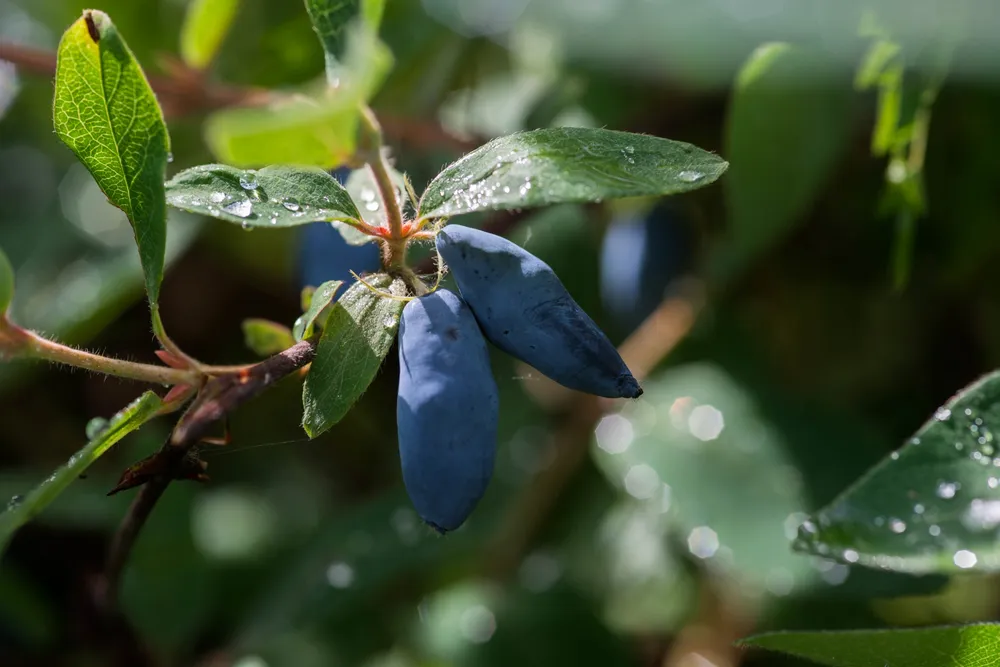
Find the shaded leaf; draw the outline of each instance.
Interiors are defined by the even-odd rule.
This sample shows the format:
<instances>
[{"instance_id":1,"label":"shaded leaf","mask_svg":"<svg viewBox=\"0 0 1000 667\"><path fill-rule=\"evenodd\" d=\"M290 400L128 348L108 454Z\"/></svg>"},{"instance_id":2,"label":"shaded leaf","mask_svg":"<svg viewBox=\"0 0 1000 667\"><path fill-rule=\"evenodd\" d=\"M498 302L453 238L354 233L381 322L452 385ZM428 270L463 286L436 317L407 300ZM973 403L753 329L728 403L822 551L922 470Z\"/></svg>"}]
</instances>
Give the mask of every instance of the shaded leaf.
<instances>
[{"instance_id":1,"label":"shaded leaf","mask_svg":"<svg viewBox=\"0 0 1000 667\"><path fill-rule=\"evenodd\" d=\"M940 408L902 448L885 459L799 529L798 549L872 567L916 573L974 570L995 571L1000 568L1000 545L995 538L1000 524L1000 454L994 429L1000 427L1000 373L993 373L970 385Z\"/></svg>"},{"instance_id":2,"label":"shaded leaf","mask_svg":"<svg viewBox=\"0 0 1000 667\"><path fill-rule=\"evenodd\" d=\"M847 136L851 126L852 85L848 77L835 75L824 63L822 54L807 48L780 43L759 46L745 63L734 88L728 113L725 151L733 166L724 184L732 246L728 258L736 267L770 247L801 221L829 178L839 159L848 146Z\"/></svg>"},{"instance_id":3,"label":"shaded leaf","mask_svg":"<svg viewBox=\"0 0 1000 667\"><path fill-rule=\"evenodd\" d=\"M323 47L327 65L327 70L332 82L336 81L340 61L344 55L347 27L354 19L359 18L376 33L384 11L385 0L305 0L305 5L316 33Z\"/></svg>"},{"instance_id":4,"label":"shaded leaf","mask_svg":"<svg viewBox=\"0 0 1000 667\"><path fill-rule=\"evenodd\" d=\"M180 50L182 58L187 65L198 70L204 69L211 63L227 34L239 7L240 0L191 0L186 12L180 35Z\"/></svg>"},{"instance_id":5,"label":"shaded leaf","mask_svg":"<svg viewBox=\"0 0 1000 667\"><path fill-rule=\"evenodd\" d=\"M632 497L646 502L653 512L670 512L669 518L692 555L734 572L749 584L781 586L788 591L806 586L818 575L807 560L788 549L789 524L807 508L801 476L789 456L781 434L754 402L751 393L720 368L705 363L677 367L645 383L643 401L626 404L621 413L605 416L596 429L595 459L610 481Z\"/></svg>"},{"instance_id":6,"label":"shaded leaf","mask_svg":"<svg viewBox=\"0 0 1000 667\"><path fill-rule=\"evenodd\" d=\"M271 166L258 170L243 170L223 165L211 164L194 167L180 172L166 184L167 200L172 207L240 224L245 227L287 227L320 221L341 220L359 220L361 216L347 191L337 180L321 169L304 167Z\"/></svg>"},{"instance_id":7,"label":"shaded leaf","mask_svg":"<svg viewBox=\"0 0 1000 667\"><path fill-rule=\"evenodd\" d=\"M989 624L912 629L777 633L760 635L743 640L740 645L782 652L834 667L1000 667L1000 625Z\"/></svg>"},{"instance_id":8,"label":"shaded leaf","mask_svg":"<svg viewBox=\"0 0 1000 667\"><path fill-rule=\"evenodd\" d=\"M253 318L242 321L242 326L246 346L261 357L267 357L280 352L294 345L296 341L288 327L265 319Z\"/></svg>"},{"instance_id":9,"label":"shaded leaf","mask_svg":"<svg viewBox=\"0 0 1000 667\"><path fill-rule=\"evenodd\" d=\"M311 294L309 305L302 316L297 319L292 329L293 337L297 342L313 336L315 325L324 326L328 313L327 309L333 302L338 291L343 286L343 281L329 281L322 284Z\"/></svg>"},{"instance_id":10,"label":"shaded leaf","mask_svg":"<svg viewBox=\"0 0 1000 667\"><path fill-rule=\"evenodd\" d=\"M139 65L107 15L102 12L89 10L67 30L59 44L54 103L54 121L56 133L88 169L111 203L125 212L133 228L145 277L146 290L151 304L157 303L163 272L166 243L166 209L163 184L169 149L169 139L159 105Z\"/></svg>"},{"instance_id":11,"label":"shaded leaf","mask_svg":"<svg viewBox=\"0 0 1000 667\"><path fill-rule=\"evenodd\" d=\"M0 251L0 317L4 316L8 309L13 298L14 290L14 272L9 260L1 248Z\"/></svg>"},{"instance_id":12,"label":"shaded leaf","mask_svg":"<svg viewBox=\"0 0 1000 667\"><path fill-rule=\"evenodd\" d=\"M404 302L378 295L358 281L338 301L330 312L303 390L303 426L309 437L316 437L341 419L373 380L396 335ZM369 283L378 289L387 290L395 296L406 296L406 286L401 282L383 274L370 278Z\"/></svg>"},{"instance_id":13,"label":"shaded leaf","mask_svg":"<svg viewBox=\"0 0 1000 667\"><path fill-rule=\"evenodd\" d=\"M11 499L6 512L0 515L0 553L6 548L15 531L38 514L89 467L93 462L107 451L110 447L154 417L161 405L159 397L152 392L146 392L112 418L105 429L98 432L85 447L72 456L67 463L57 470L24 498Z\"/></svg>"},{"instance_id":14,"label":"shaded leaf","mask_svg":"<svg viewBox=\"0 0 1000 667\"><path fill-rule=\"evenodd\" d=\"M518 209L560 203L596 202L605 199L650 195L669 195L693 190L714 182L729 165L717 156L685 143L644 135L600 129L560 128L518 133L497 139L472 152L443 170L427 187L419 206L419 217L424 218L447 217L482 210Z\"/></svg>"}]
</instances>

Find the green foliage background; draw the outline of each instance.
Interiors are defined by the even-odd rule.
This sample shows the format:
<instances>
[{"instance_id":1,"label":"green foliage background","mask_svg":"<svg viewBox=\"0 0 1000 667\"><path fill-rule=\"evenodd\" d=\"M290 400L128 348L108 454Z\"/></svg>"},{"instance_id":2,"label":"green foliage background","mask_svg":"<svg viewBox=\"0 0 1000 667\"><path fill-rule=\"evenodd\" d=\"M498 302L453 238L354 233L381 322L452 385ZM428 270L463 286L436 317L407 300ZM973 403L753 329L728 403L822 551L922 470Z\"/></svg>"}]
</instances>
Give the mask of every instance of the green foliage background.
<instances>
[{"instance_id":1,"label":"green foliage background","mask_svg":"<svg viewBox=\"0 0 1000 667\"><path fill-rule=\"evenodd\" d=\"M300 386L290 381L232 417L230 448L207 454L212 484L175 483L157 506L126 573L123 596L130 627L102 628L88 601L90 583L129 497L105 498L123 468L159 447L170 426L157 421L115 446L14 540L0 565L0 664L137 664L330 665L669 665L683 647L715 664L794 664L791 658L734 650L730 643L753 632L918 626L1000 618L1000 586L990 573L916 578L791 552L796 527L910 438L950 395L1000 364L1000 305L994 273L1000 254L996 177L1000 105L1000 18L987 0L896 2L644 2L640 0L389 0L380 33L396 63L372 104L378 112L416 124L437 123L480 140L523 129L578 125L648 133L713 149L732 164L719 185L675 198L697 239L693 275L705 281L707 303L692 332L647 382L647 396L582 435L586 458L526 546L517 543L519 514L561 464L570 416L548 408L509 358L494 358L502 405L497 473L489 493L466 527L442 540L420 525L401 487L394 429L396 367L393 353L345 419L311 442L301 436ZM17 275L11 318L33 329L116 356L154 362L142 276L128 220L111 206L53 132L51 80L0 64L0 242ZM295 264L295 230L253 231L171 210L160 313L174 340L194 356L220 364L248 361L240 323L253 316L291 324L301 312ZM111 416L141 393L139 385L13 362L0 367L0 497L22 496L82 446L90 418ZM209 77L235 84L268 87L313 85L325 79L325 57L301 2L242 0ZM649 205L632 200L516 213L512 236L551 264L576 298L619 342L627 331L601 310L597 269L601 239L612 216ZM102 4L148 74L162 74L179 51L186 4L179 0L106 0ZM0 40L49 49L86 6L71 0L0 0ZM398 164L420 189L459 154L452 145L412 135L389 137ZM203 113L169 118L173 172L218 160L209 151ZM908 664L876 633L874 645L827 664ZM712 407L726 420L719 436L704 442L689 431L692 406ZM912 128L923 107L932 109L924 160L909 164ZM880 489L910 506L908 476L890 474ZM821 661L825 644L851 640L828 636L791 652ZM968 634L996 644L996 626L975 626ZM966 651L968 665L989 665L990 655Z\"/></svg>"}]
</instances>

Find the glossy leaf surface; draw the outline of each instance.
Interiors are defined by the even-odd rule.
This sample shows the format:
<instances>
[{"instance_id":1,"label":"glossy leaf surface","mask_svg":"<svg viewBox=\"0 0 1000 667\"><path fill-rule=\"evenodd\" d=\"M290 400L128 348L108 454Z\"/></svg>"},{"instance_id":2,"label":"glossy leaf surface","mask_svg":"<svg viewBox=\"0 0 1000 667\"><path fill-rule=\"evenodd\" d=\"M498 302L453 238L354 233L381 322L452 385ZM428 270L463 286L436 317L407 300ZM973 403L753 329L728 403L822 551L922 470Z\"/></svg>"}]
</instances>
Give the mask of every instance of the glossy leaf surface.
<instances>
[{"instance_id":1,"label":"glossy leaf surface","mask_svg":"<svg viewBox=\"0 0 1000 667\"><path fill-rule=\"evenodd\" d=\"M749 638L740 643L744 646L761 648L786 653L832 667L1000 667L1000 625L990 624L912 629L851 631L841 632L795 632L767 634Z\"/></svg>"},{"instance_id":2,"label":"glossy leaf surface","mask_svg":"<svg viewBox=\"0 0 1000 667\"><path fill-rule=\"evenodd\" d=\"M309 437L316 437L339 421L369 386L395 339L404 302L380 296L358 281L338 301L330 312L303 390L303 426ZM407 290L401 281L393 281L387 274L369 278L372 286L398 296L404 296Z\"/></svg>"},{"instance_id":3,"label":"glossy leaf surface","mask_svg":"<svg viewBox=\"0 0 1000 667\"><path fill-rule=\"evenodd\" d=\"M54 104L54 122L57 135L89 170L111 203L125 212L133 228L145 277L146 290L151 304L157 303L163 272L166 243L166 208L163 183L169 150L169 138L159 105L139 65L108 16L102 12L88 10L65 33L59 45Z\"/></svg>"},{"instance_id":4,"label":"glossy leaf surface","mask_svg":"<svg viewBox=\"0 0 1000 667\"><path fill-rule=\"evenodd\" d=\"M244 170L222 165L209 164L190 168L176 175L166 185L168 203L173 207L250 227L287 227L321 221L344 220L358 220L361 216L347 191L337 180L321 169L304 167L271 166L258 170Z\"/></svg>"},{"instance_id":5,"label":"glossy leaf surface","mask_svg":"<svg viewBox=\"0 0 1000 667\"><path fill-rule=\"evenodd\" d=\"M606 199L636 196L669 195L693 190L714 182L729 165L719 157L689 144L645 135L599 129L559 128L523 132L499 138L472 152L446 168L430 183L422 197L418 213L421 218L447 217L483 210L519 209L561 203L597 202Z\"/></svg>"},{"instance_id":6,"label":"glossy leaf surface","mask_svg":"<svg viewBox=\"0 0 1000 667\"><path fill-rule=\"evenodd\" d=\"M800 528L796 548L843 561L891 570L918 573L1000 569L1000 547L995 536L1000 525L1000 453L996 439L1000 428L1000 373L993 373L971 384L941 407L903 447L889 456Z\"/></svg>"}]
</instances>

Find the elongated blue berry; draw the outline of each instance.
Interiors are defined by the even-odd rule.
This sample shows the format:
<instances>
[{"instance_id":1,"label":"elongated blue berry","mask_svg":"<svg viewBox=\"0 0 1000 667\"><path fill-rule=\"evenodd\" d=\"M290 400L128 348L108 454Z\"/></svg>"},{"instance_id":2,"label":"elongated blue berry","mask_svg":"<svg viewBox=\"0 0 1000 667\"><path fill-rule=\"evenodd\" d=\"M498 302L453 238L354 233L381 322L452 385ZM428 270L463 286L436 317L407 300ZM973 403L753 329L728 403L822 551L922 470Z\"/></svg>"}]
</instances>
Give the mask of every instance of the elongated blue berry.
<instances>
[{"instance_id":1,"label":"elongated blue berry","mask_svg":"<svg viewBox=\"0 0 1000 667\"><path fill-rule=\"evenodd\" d=\"M470 514L486 490L493 471L498 415L498 392L491 371L487 348L475 318L463 300L448 290L439 290L408 303L402 313L399 337L400 378L397 405L397 429L404 483L416 510L426 523L442 533L458 528Z\"/></svg>"},{"instance_id":2,"label":"elongated blue berry","mask_svg":"<svg viewBox=\"0 0 1000 667\"><path fill-rule=\"evenodd\" d=\"M436 243L439 251L451 270L463 297L474 313L485 336L498 347L529 364L540 372L566 387L601 396L636 398L643 392L611 342L572 298L549 266L535 256L507 240L489 233L457 225L450 225L438 233Z\"/></svg>"}]
</instances>

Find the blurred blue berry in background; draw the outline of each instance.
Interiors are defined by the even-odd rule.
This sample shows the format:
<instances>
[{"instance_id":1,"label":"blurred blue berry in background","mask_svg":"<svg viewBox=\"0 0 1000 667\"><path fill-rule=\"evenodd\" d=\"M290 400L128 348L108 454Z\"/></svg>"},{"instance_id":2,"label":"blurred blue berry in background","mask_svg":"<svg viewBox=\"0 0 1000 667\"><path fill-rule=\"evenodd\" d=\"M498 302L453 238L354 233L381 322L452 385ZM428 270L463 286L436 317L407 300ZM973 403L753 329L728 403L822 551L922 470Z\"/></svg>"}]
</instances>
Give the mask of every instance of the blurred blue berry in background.
<instances>
[{"instance_id":1,"label":"blurred blue berry in background","mask_svg":"<svg viewBox=\"0 0 1000 667\"><path fill-rule=\"evenodd\" d=\"M632 331L658 307L670 285L690 269L693 246L692 232L677 205L662 200L645 214L631 214L614 219L610 224L603 239L600 262L601 294L603 306L615 330L624 334Z\"/></svg>"},{"instance_id":2,"label":"blurred blue berry in background","mask_svg":"<svg viewBox=\"0 0 1000 667\"><path fill-rule=\"evenodd\" d=\"M351 271L358 273L377 271L380 266L379 246L375 242L359 246L350 245L343 238L337 229L328 223L314 223L302 227L299 237L298 256L297 260L299 280L302 287L319 285L326 281L333 280L352 281ZM350 170L342 167L331 174L343 184L350 174Z\"/></svg>"}]
</instances>

